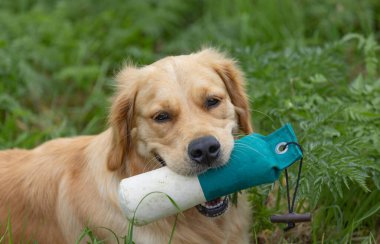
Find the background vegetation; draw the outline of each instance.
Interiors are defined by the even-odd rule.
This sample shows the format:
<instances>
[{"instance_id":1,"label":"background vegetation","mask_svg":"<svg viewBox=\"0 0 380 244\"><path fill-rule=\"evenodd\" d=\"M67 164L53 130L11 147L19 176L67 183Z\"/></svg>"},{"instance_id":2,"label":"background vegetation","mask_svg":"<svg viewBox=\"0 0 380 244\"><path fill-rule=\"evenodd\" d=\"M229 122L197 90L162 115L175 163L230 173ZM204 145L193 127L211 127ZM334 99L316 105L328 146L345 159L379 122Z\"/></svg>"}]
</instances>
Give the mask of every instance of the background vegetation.
<instances>
[{"instance_id":1,"label":"background vegetation","mask_svg":"<svg viewBox=\"0 0 380 244\"><path fill-rule=\"evenodd\" d=\"M246 74L251 102L255 130L266 135L286 122L291 122L305 150L306 157L297 210L313 212L313 221L285 234L276 226L269 223L270 214L286 211L284 186L280 184L257 187L249 191L254 212L252 230L253 240L261 242L356 242L371 243L380 242L380 79L379 75L380 1L374 0L235 0L203 1L199 0L179 1L174 0L144 1L111 0L107 1L73 0L52 1L48 0L2 0L0 4L0 149L15 147L30 148L55 137L98 133L105 128L114 73L127 60L143 65L170 54L190 53L205 44L218 47L237 59ZM0 236L5 232L4 223L0 228Z\"/></svg>"}]
</instances>

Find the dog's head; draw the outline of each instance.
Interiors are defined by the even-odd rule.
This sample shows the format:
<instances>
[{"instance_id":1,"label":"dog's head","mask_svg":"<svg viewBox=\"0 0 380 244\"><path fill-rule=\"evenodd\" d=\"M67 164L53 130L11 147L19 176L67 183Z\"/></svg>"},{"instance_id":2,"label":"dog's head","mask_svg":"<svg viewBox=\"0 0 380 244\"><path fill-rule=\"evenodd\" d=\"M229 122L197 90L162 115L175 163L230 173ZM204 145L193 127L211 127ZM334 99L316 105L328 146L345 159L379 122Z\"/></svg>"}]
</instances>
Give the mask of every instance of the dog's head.
<instances>
[{"instance_id":1,"label":"dog's head","mask_svg":"<svg viewBox=\"0 0 380 244\"><path fill-rule=\"evenodd\" d=\"M118 90L111 108L110 122L113 132L113 138L108 160L108 166L109 170L125 169L133 174L166 165L177 173L187 175L198 174L212 167L217 167L225 164L228 160L234 144L234 134L241 133L247 134L252 131L250 120L249 106L243 85L243 78L234 61L211 49L206 49L196 53L188 55L168 57L141 68L126 66L117 76ZM130 158L137 158L141 162L136 162Z\"/></svg>"},{"instance_id":2,"label":"dog's head","mask_svg":"<svg viewBox=\"0 0 380 244\"><path fill-rule=\"evenodd\" d=\"M113 137L107 165L109 170L122 172L122 174L130 176L166 165L175 172L185 175L192 175L201 173L210 168L221 166L228 161L234 144L234 135L242 133L247 134L252 132L250 120L249 104L244 89L244 83L242 75L234 61L211 49L207 49L194 54L164 58L150 65L140 68L126 66L117 76L118 90L113 103L110 115L110 122L113 132ZM213 200L197 206L198 211L208 217L218 216L224 213L228 207L228 197Z\"/></svg>"}]
</instances>

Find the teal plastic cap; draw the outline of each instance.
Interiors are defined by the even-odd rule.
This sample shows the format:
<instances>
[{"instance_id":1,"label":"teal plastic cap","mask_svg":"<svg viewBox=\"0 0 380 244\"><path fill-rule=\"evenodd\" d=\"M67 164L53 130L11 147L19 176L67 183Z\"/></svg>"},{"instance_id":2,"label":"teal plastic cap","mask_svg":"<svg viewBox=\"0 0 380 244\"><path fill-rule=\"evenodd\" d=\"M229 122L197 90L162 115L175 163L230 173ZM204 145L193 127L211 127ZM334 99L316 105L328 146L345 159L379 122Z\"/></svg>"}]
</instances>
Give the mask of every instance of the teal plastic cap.
<instances>
[{"instance_id":1,"label":"teal plastic cap","mask_svg":"<svg viewBox=\"0 0 380 244\"><path fill-rule=\"evenodd\" d=\"M297 145L291 144L284 148L285 144L289 142L298 142L290 123L286 125L267 136L265 136L255 133L244 137L236 141L229 161L225 166L218 168L209 170L198 176L205 197L208 201L245 189L255 186L276 181L279 177L281 171L288 167L298 160L302 157L302 153Z\"/></svg>"}]
</instances>

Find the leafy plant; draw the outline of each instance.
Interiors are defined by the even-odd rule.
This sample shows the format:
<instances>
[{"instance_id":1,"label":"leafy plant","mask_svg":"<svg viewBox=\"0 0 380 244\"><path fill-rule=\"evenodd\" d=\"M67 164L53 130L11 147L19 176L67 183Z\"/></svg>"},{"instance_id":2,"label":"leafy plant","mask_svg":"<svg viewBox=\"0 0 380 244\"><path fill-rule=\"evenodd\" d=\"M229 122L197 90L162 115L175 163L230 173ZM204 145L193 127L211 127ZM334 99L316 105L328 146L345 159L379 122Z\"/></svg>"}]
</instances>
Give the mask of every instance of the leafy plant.
<instances>
[{"instance_id":1,"label":"leafy plant","mask_svg":"<svg viewBox=\"0 0 380 244\"><path fill-rule=\"evenodd\" d=\"M366 38L359 35L349 35L339 41L321 48L288 49L284 51L259 57L253 51L237 54L249 57L258 57L252 60L245 58L244 65L248 65L249 89L251 93L253 111L252 115L258 129L271 131L287 120L296 126L296 131L305 150L306 163L301 184L301 194L298 201L305 204L297 206L299 210L310 210L314 212L313 236L315 243L322 234L329 239L344 241L350 241L363 233L376 233L377 224L370 219L374 216L379 216L380 200L380 190L378 182L380 174L379 160L380 110L379 98L380 92L380 79L376 77L379 44L373 42L373 37ZM344 73L346 62L344 52L350 47L346 42L354 37L359 40L358 50L362 52L366 69L351 81ZM255 112L256 108L269 112L265 115ZM367 232L360 231L365 224ZM282 194L277 201L284 198L284 192ZM281 209L285 209L282 203Z\"/></svg>"}]
</instances>

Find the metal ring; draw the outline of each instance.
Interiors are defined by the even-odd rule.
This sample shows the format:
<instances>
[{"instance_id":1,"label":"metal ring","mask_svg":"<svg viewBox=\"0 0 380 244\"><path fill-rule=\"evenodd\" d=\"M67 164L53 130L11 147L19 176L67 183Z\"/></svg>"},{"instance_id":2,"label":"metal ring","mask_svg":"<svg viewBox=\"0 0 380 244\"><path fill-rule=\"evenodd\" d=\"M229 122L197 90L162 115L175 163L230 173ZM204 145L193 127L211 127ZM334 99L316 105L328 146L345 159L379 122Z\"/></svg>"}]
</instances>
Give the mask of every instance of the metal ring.
<instances>
[{"instance_id":1,"label":"metal ring","mask_svg":"<svg viewBox=\"0 0 380 244\"><path fill-rule=\"evenodd\" d=\"M283 154L287 152L288 148L287 143L285 142L281 142L277 144L275 150L277 154ZM286 146L285 147L285 148L282 147Z\"/></svg>"}]
</instances>

